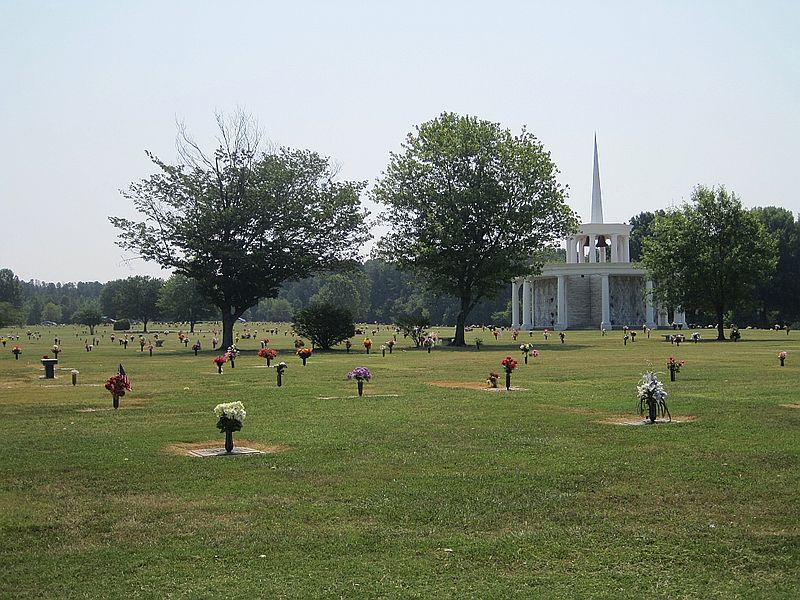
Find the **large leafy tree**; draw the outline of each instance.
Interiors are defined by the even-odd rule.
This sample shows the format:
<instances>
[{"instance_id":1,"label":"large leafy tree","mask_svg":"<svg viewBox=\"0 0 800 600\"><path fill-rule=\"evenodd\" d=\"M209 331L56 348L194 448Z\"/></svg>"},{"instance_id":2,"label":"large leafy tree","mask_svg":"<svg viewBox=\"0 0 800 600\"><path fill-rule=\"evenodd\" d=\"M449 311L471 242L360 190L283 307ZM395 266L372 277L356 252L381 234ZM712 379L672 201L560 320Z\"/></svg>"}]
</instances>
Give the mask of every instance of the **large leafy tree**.
<instances>
[{"instance_id":1,"label":"large leafy tree","mask_svg":"<svg viewBox=\"0 0 800 600\"><path fill-rule=\"evenodd\" d=\"M665 210L659 210L655 212L645 211L631 218L629 222L631 228L629 244L630 258L631 262L637 262L641 260L643 244L644 239L652 236L652 224L657 215L665 215Z\"/></svg>"},{"instance_id":2,"label":"large leafy tree","mask_svg":"<svg viewBox=\"0 0 800 600\"><path fill-rule=\"evenodd\" d=\"M383 215L393 230L378 243L378 256L397 264L399 268L416 272L432 292L456 297L459 301L454 345L465 346L464 331L468 315L481 299L493 296L514 277L535 273L541 267L541 258L537 251L559 240L576 225L575 216L566 204L564 190L556 181L557 169L539 141L525 130L516 136L499 125L473 117L444 113L437 118L421 125L408 135L400 153L393 153L386 171L373 189L373 198L387 207Z\"/></svg>"},{"instance_id":3,"label":"large leafy tree","mask_svg":"<svg viewBox=\"0 0 800 600\"><path fill-rule=\"evenodd\" d=\"M190 333L194 333L194 327L197 322L210 316L212 312L212 307L208 299L203 295L195 281L179 274L173 274L165 283L160 291L157 306L162 317L171 320L188 322L190 327Z\"/></svg>"},{"instance_id":4,"label":"large leafy tree","mask_svg":"<svg viewBox=\"0 0 800 600\"><path fill-rule=\"evenodd\" d=\"M800 318L800 304L797 299L800 295L800 221L796 220L792 212L784 208L772 206L752 209L776 244L778 251L778 260L774 276L768 280L761 281L757 287L756 296L758 302L759 320L761 324L767 326L776 321L791 322Z\"/></svg>"},{"instance_id":5,"label":"large leafy tree","mask_svg":"<svg viewBox=\"0 0 800 600\"><path fill-rule=\"evenodd\" d=\"M143 257L195 280L202 293L220 309L223 325L223 348L233 342L233 325L241 314L264 297L276 297L284 280L303 277L355 256L365 234L361 229L365 215L360 206L359 193L364 184L334 181L335 173L328 160L310 151L282 149L270 154L259 151L259 135L250 117L240 115L228 120L218 115L219 146L209 155L183 131L179 136L180 163L172 166L149 154L159 172L133 185L123 193L146 219L142 223L111 216L110 221L121 230L120 244L139 253Z\"/></svg>"},{"instance_id":6,"label":"large leafy tree","mask_svg":"<svg viewBox=\"0 0 800 600\"><path fill-rule=\"evenodd\" d=\"M147 276L134 276L122 280L122 284L119 288L117 298L118 308L117 312L128 318L143 321L143 331L147 333L147 324L159 315L158 303L160 292L164 282L160 279Z\"/></svg>"},{"instance_id":7,"label":"large leafy tree","mask_svg":"<svg viewBox=\"0 0 800 600\"><path fill-rule=\"evenodd\" d=\"M99 301L97 300L91 300L84 303L73 313L72 318L73 322L83 324L88 326L90 335L94 335L96 326L102 323L102 314Z\"/></svg>"},{"instance_id":8,"label":"large leafy tree","mask_svg":"<svg viewBox=\"0 0 800 600\"><path fill-rule=\"evenodd\" d=\"M715 315L718 329L718 340L724 340L724 319L726 312L751 302L757 285L771 276L776 264L776 246L756 214L743 208L738 197L723 187L710 188L699 186L694 189L690 203L655 218L652 227L652 236L644 240L643 263L650 271L656 284L655 296L671 306L691 307L710 312Z\"/></svg>"},{"instance_id":9,"label":"large leafy tree","mask_svg":"<svg viewBox=\"0 0 800 600\"><path fill-rule=\"evenodd\" d=\"M0 302L6 302L16 308L22 307L22 287L18 278L11 269L4 268L0 270Z\"/></svg>"},{"instance_id":10,"label":"large leafy tree","mask_svg":"<svg viewBox=\"0 0 800 600\"><path fill-rule=\"evenodd\" d=\"M293 328L299 335L308 337L313 345L325 350L355 335L355 327L351 310L344 307L326 303L313 303L299 311L293 318Z\"/></svg>"}]
</instances>

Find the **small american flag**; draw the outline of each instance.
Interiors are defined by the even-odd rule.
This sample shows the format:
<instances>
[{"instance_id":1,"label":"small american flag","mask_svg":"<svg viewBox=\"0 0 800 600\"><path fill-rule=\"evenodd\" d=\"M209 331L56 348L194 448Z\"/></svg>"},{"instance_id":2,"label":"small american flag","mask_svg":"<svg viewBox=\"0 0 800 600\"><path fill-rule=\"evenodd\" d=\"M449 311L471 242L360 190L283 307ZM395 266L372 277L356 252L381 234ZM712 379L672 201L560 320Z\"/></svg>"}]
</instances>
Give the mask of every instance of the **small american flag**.
<instances>
[{"instance_id":1,"label":"small american flag","mask_svg":"<svg viewBox=\"0 0 800 600\"><path fill-rule=\"evenodd\" d=\"M120 362L118 370L118 374L122 377L122 380L127 390L132 390L132 387L129 379L121 363Z\"/></svg>"}]
</instances>

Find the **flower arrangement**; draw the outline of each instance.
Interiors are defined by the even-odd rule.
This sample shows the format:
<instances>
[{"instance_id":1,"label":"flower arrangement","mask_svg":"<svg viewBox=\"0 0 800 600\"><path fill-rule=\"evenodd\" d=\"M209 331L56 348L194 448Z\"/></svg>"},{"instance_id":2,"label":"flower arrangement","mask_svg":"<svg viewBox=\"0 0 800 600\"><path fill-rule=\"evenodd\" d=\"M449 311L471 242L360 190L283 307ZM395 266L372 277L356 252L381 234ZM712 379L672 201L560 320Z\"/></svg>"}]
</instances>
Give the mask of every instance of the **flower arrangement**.
<instances>
[{"instance_id":1,"label":"flower arrangement","mask_svg":"<svg viewBox=\"0 0 800 600\"><path fill-rule=\"evenodd\" d=\"M528 364L528 360L529 354L535 358L539 356L539 352L535 349L531 343L525 343L520 345L520 349L523 353L524 359L525 364Z\"/></svg>"},{"instance_id":2,"label":"flower arrangement","mask_svg":"<svg viewBox=\"0 0 800 600\"><path fill-rule=\"evenodd\" d=\"M296 353L302 360L304 366L306 366L307 359L311 356L313 352L312 348L306 347L301 348L297 349Z\"/></svg>"},{"instance_id":3,"label":"flower arrangement","mask_svg":"<svg viewBox=\"0 0 800 600\"><path fill-rule=\"evenodd\" d=\"M241 401L222 403L215 406L214 412L218 419L217 428L222 432L226 431L229 427L234 431L241 430L243 422L246 416L246 411Z\"/></svg>"},{"instance_id":4,"label":"flower arrangement","mask_svg":"<svg viewBox=\"0 0 800 600\"><path fill-rule=\"evenodd\" d=\"M261 346L262 348L266 348L270 342L270 338L268 337L263 337L261 340Z\"/></svg>"},{"instance_id":5,"label":"flower arrangement","mask_svg":"<svg viewBox=\"0 0 800 600\"><path fill-rule=\"evenodd\" d=\"M347 373L347 379L351 380L355 379L357 381L370 381L372 377L371 373L367 367L357 367Z\"/></svg>"},{"instance_id":6,"label":"flower arrangement","mask_svg":"<svg viewBox=\"0 0 800 600\"><path fill-rule=\"evenodd\" d=\"M637 387L639 403L639 411L640 415L644 415L646 410L651 423L655 423L658 415L664 416L666 414L671 421L671 416L668 410L666 402L667 393L654 372L648 371L643 374L641 382Z\"/></svg>"},{"instance_id":7,"label":"flower arrangement","mask_svg":"<svg viewBox=\"0 0 800 600\"><path fill-rule=\"evenodd\" d=\"M231 453L233 449L233 432L241 430L246 413L244 406L240 401L218 404L214 409L214 414L218 417L217 428L226 434L225 449L227 453Z\"/></svg>"},{"instance_id":8,"label":"flower arrangement","mask_svg":"<svg viewBox=\"0 0 800 600\"><path fill-rule=\"evenodd\" d=\"M222 369L223 365L227 362L227 356L225 355L221 355L216 357L213 359L214 364L216 365L218 369L218 373L222 374Z\"/></svg>"},{"instance_id":9,"label":"flower arrangement","mask_svg":"<svg viewBox=\"0 0 800 600\"><path fill-rule=\"evenodd\" d=\"M487 384L491 386L493 388L497 388L497 384L500 376L497 372L490 372L487 379Z\"/></svg>"},{"instance_id":10,"label":"flower arrangement","mask_svg":"<svg viewBox=\"0 0 800 600\"><path fill-rule=\"evenodd\" d=\"M787 355L787 351L781 351L778 355L778 357L780 361L780 366L783 367Z\"/></svg>"},{"instance_id":11,"label":"flower arrangement","mask_svg":"<svg viewBox=\"0 0 800 600\"><path fill-rule=\"evenodd\" d=\"M258 352L258 356L266 360L266 364L269 368L272 358L273 359L278 355L278 351L272 348L263 347Z\"/></svg>"},{"instance_id":12,"label":"flower arrangement","mask_svg":"<svg viewBox=\"0 0 800 600\"><path fill-rule=\"evenodd\" d=\"M428 353L430 354L433 346L435 345L435 341L433 337L429 335L423 339L422 344L427 350Z\"/></svg>"},{"instance_id":13,"label":"flower arrangement","mask_svg":"<svg viewBox=\"0 0 800 600\"><path fill-rule=\"evenodd\" d=\"M59 345L58 344L54 344L51 349L52 353L53 352L56 359L58 358L58 354L61 352L61 349Z\"/></svg>"},{"instance_id":14,"label":"flower arrangement","mask_svg":"<svg viewBox=\"0 0 800 600\"><path fill-rule=\"evenodd\" d=\"M22 354L22 350L20 346L18 345L14 345L11 350L14 355L15 355L15 359L18 360L20 354L21 355Z\"/></svg>"},{"instance_id":15,"label":"flower arrangement","mask_svg":"<svg viewBox=\"0 0 800 600\"><path fill-rule=\"evenodd\" d=\"M363 345L366 349L366 353L369 354L373 343L371 339L368 337L363 340Z\"/></svg>"},{"instance_id":16,"label":"flower arrangement","mask_svg":"<svg viewBox=\"0 0 800 600\"><path fill-rule=\"evenodd\" d=\"M305 345L305 341L300 338L296 338L294 341L294 347L297 349L303 348Z\"/></svg>"},{"instance_id":17,"label":"flower arrangement","mask_svg":"<svg viewBox=\"0 0 800 600\"><path fill-rule=\"evenodd\" d=\"M507 356L501 361L501 365L505 368L506 372L509 373L518 366L518 362L511 357Z\"/></svg>"},{"instance_id":18,"label":"flower arrangement","mask_svg":"<svg viewBox=\"0 0 800 600\"><path fill-rule=\"evenodd\" d=\"M670 372L670 377L671 381L675 381L675 375L680 371L681 367L685 365L685 361L681 360L676 360L675 356L670 356L667 361L667 367Z\"/></svg>"},{"instance_id":19,"label":"flower arrangement","mask_svg":"<svg viewBox=\"0 0 800 600\"><path fill-rule=\"evenodd\" d=\"M388 340L386 343L387 348L388 346L389 352L391 355L393 350L393 349L396 344L396 341L394 340Z\"/></svg>"},{"instance_id":20,"label":"flower arrangement","mask_svg":"<svg viewBox=\"0 0 800 600\"><path fill-rule=\"evenodd\" d=\"M358 391L359 396L363 396L363 385L365 381L369 381L372 379L372 375L367 367L357 367L347 373L346 379L351 380L355 379L357 381Z\"/></svg>"},{"instance_id":21,"label":"flower arrangement","mask_svg":"<svg viewBox=\"0 0 800 600\"><path fill-rule=\"evenodd\" d=\"M349 353L351 348L352 348L352 344L351 340L347 339L345 342L345 344L346 352Z\"/></svg>"},{"instance_id":22,"label":"flower arrangement","mask_svg":"<svg viewBox=\"0 0 800 600\"><path fill-rule=\"evenodd\" d=\"M131 391L132 387L127 377L124 373L119 373L107 379L105 383L105 387L112 395L114 409L117 409L119 405L119 398L124 396L127 391Z\"/></svg>"},{"instance_id":23,"label":"flower arrangement","mask_svg":"<svg viewBox=\"0 0 800 600\"><path fill-rule=\"evenodd\" d=\"M519 363L510 356L506 356L501 362L501 365L504 367L506 376L506 389L510 391L511 383L511 373L517 366Z\"/></svg>"}]
</instances>

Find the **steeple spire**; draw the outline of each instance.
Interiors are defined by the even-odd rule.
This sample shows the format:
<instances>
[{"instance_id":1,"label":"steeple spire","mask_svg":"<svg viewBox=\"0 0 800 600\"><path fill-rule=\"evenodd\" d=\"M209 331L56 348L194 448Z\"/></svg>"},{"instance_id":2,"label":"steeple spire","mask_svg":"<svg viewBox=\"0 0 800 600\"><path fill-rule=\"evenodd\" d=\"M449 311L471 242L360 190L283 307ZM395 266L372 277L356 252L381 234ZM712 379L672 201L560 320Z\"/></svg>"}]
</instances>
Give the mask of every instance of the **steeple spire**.
<instances>
[{"instance_id":1,"label":"steeple spire","mask_svg":"<svg viewBox=\"0 0 800 600\"><path fill-rule=\"evenodd\" d=\"M592 193L591 216L591 223L595 223L599 224L603 223L603 215L600 180L598 156L596 135L595 133L594 144L594 154L593 177Z\"/></svg>"}]
</instances>

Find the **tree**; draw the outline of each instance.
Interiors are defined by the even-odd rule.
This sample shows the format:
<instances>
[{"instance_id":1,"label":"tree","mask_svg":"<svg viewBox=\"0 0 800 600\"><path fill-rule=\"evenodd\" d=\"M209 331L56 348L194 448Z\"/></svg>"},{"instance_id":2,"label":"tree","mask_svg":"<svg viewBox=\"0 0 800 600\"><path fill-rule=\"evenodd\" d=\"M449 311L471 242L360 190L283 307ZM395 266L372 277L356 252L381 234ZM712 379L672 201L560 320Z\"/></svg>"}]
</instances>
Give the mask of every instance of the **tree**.
<instances>
[{"instance_id":1,"label":"tree","mask_svg":"<svg viewBox=\"0 0 800 600\"><path fill-rule=\"evenodd\" d=\"M432 292L456 296L459 302L454 345L465 346L464 329L468 314L482 298L495 296L513 278L538 272L542 263L537 251L561 239L576 226L575 216L564 201L564 190L556 181L557 170L541 143L525 130L517 137L497 124L444 112L438 118L420 125L407 137L401 154L392 154L386 172L373 189L373 199L387 207L382 216L394 229L379 242L377 255L397 264L399 268L416 272Z\"/></svg>"},{"instance_id":2,"label":"tree","mask_svg":"<svg viewBox=\"0 0 800 600\"><path fill-rule=\"evenodd\" d=\"M743 208L739 199L723 187L710 188L698 185L693 191L691 203L656 218L653 224L653 236L645 240L642 261L651 273L656 284L655 296L673 307L695 308L712 312L716 316L719 340L724 340L724 319L726 311L751 301L757 284L771 276L776 264L776 245L765 231L756 214Z\"/></svg>"},{"instance_id":3,"label":"tree","mask_svg":"<svg viewBox=\"0 0 800 600\"><path fill-rule=\"evenodd\" d=\"M299 335L308 337L315 346L325 350L355 335L355 327L352 314L348 309L335 306L331 304L312 304L298 312L293 318L293 328Z\"/></svg>"},{"instance_id":4,"label":"tree","mask_svg":"<svg viewBox=\"0 0 800 600\"><path fill-rule=\"evenodd\" d=\"M194 327L197 322L209 317L212 311L211 305L208 299L203 295L195 281L179 274L173 274L164 284L159 293L157 307L163 317L175 321L184 321L190 324L190 333L194 333Z\"/></svg>"},{"instance_id":5,"label":"tree","mask_svg":"<svg viewBox=\"0 0 800 600\"><path fill-rule=\"evenodd\" d=\"M160 172L131 186L124 194L146 219L138 223L112 216L110 221L121 230L119 244L196 281L201 292L222 312L223 348L233 343L233 325L243 312L264 297L276 297L283 282L329 268L342 260L354 258L366 235L361 229L366 215L360 207L359 193L364 184L334 181L335 173L326 159L313 152L283 148L274 153L259 152L259 136L251 119L242 114L228 121L218 114L219 146L210 156L182 130L179 136L180 165L170 165L147 153Z\"/></svg>"},{"instance_id":6,"label":"tree","mask_svg":"<svg viewBox=\"0 0 800 600\"><path fill-rule=\"evenodd\" d=\"M414 314L399 314L395 319L395 325L400 329L404 336L411 337L416 347L420 346L422 340L426 334L426 330L430 325L430 318L426 313L421 312Z\"/></svg>"},{"instance_id":7,"label":"tree","mask_svg":"<svg viewBox=\"0 0 800 600\"><path fill-rule=\"evenodd\" d=\"M327 275L323 278L324 283L320 289L309 299L312 304L328 304L348 307L356 318L360 319L364 317L368 307L369 297L369 282L362 271L353 271L347 275L339 273Z\"/></svg>"},{"instance_id":8,"label":"tree","mask_svg":"<svg viewBox=\"0 0 800 600\"><path fill-rule=\"evenodd\" d=\"M41 313L41 321L50 321L58 323L62 321L63 315L62 307L58 304L52 302L48 302L43 307Z\"/></svg>"},{"instance_id":9,"label":"tree","mask_svg":"<svg viewBox=\"0 0 800 600\"><path fill-rule=\"evenodd\" d=\"M99 301L94 300L83 303L73 314L72 317L73 322L83 324L89 327L89 331L90 335L94 335L95 331L95 327L101 323L103 319Z\"/></svg>"},{"instance_id":10,"label":"tree","mask_svg":"<svg viewBox=\"0 0 800 600\"><path fill-rule=\"evenodd\" d=\"M163 280L146 276L134 276L123 280L118 293L118 312L128 318L143 321L143 332L147 334L147 323L158 315L157 303L159 298L159 293L163 285Z\"/></svg>"},{"instance_id":11,"label":"tree","mask_svg":"<svg viewBox=\"0 0 800 600\"><path fill-rule=\"evenodd\" d=\"M6 302L16 309L22 307L22 288L18 278L11 269L4 268L0 270L0 302Z\"/></svg>"},{"instance_id":12,"label":"tree","mask_svg":"<svg viewBox=\"0 0 800 600\"><path fill-rule=\"evenodd\" d=\"M123 316L120 313L122 289L125 281L120 279L109 281L104 285L99 299L103 315L113 319Z\"/></svg>"},{"instance_id":13,"label":"tree","mask_svg":"<svg viewBox=\"0 0 800 600\"><path fill-rule=\"evenodd\" d=\"M778 321L791 322L800 318L800 304L797 299L800 295L800 221L796 221L793 213L785 208L772 207L754 208L753 211L774 241L778 250L778 258L775 273L770 279L760 281L755 294L759 304L759 321L762 326L768 326Z\"/></svg>"},{"instance_id":14,"label":"tree","mask_svg":"<svg viewBox=\"0 0 800 600\"><path fill-rule=\"evenodd\" d=\"M4 327L12 325L19 325L24 322L23 311L13 306L10 302L0 301L0 327Z\"/></svg>"},{"instance_id":15,"label":"tree","mask_svg":"<svg viewBox=\"0 0 800 600\"><path fill-rule=\"evenodd\" d=\"M630 258L631 262L637 262L641 260L643 244L643 240L652 236L652 224L657 215L662 217L666 212L663 210L657 210L655 213L647 211L638 214L630 219L631 230L630 234L629 243Z\"/></svg>"}]
</instances>

